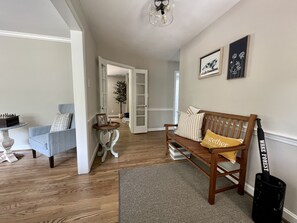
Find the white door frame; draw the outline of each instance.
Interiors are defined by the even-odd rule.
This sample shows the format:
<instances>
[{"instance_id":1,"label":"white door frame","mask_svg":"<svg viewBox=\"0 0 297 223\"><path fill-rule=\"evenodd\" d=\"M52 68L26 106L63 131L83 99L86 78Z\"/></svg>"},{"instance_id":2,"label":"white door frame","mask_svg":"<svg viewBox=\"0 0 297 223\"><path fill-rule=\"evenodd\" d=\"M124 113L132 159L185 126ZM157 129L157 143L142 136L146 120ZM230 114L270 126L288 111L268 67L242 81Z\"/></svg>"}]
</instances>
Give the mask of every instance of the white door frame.
<instances>
[{"instance_id":1,"label":"white door frame","mask_svg":"<svg viewBox=\"0 0 297 223\"><path fill-rule=\"evenodd\" d=\"M135 72L133 85L134 90L133 99L134 101L133 106L135 110L133 120L134 118L134 129L133 133L147 133L148 129L148 70L140 69L135 69ZM137 83L137 75L144 75L144 82ZM138 87L144 87L144 92L139 94L139 92L137 92ZM137 97L143 98L144 100L140 104L136 104L138 103ZM137 122L137 118L144 120L144 124L139 124L139 122ZM137 113L137 108L144 112L139 115Z\"/></svg>"},{"instance_id":2,"label":"white door frame","mask_svg":"<svg viewBox=\"0 0 297 223\"><path fill-rule=\"evenodd\" d=\"M98 108L100 113L107 113L107 106L108 108L107 101L107 90L108 92L107 85L107 65L106 60L98 56L99 66L98 68L99 72L99 93L100 98L99 99L99 108ZM103 71L103 66L105 67L104 69Z\"/></svg>"},{"instance_id":3,"label":"white door frame","mask_svg":"<svg viewBox=\"0 0 297 223\"><path fill-rule=\"evenodd\" d=\"M134 101L133 96L134 95L133 84L134 79L135 67L134 67L116 62L109 60L103 58L99 56L99 58L98 56L99 61L105 61L103 62L110 65L121 67L124 68L129 69L129 94L128 92L129 98L129 116L130 114L129 123L130 130L133 134L134 132L134 127L133 129L134 123L134 119L133 121L134 114L134 110L133 105ZM100 66L100 62L99 62L99 66ZM99 71L100 73L100 68Z\"/></svg>"},{"instance_id":4,"label":"white door frame","mask_svg":"<svg viewBox=\"0 0 297 223\"><path fill-rule=\"evenodd\" d=\"M179 71L174 71L174 103L173 101L174 105L174 109L173 113L174 111L173 118L175 120L173 120L176 125L178 121L178 115L179 99L179 85L177 85L177 78L180 82L180 75Z\"/></svg>"}]
</instances>

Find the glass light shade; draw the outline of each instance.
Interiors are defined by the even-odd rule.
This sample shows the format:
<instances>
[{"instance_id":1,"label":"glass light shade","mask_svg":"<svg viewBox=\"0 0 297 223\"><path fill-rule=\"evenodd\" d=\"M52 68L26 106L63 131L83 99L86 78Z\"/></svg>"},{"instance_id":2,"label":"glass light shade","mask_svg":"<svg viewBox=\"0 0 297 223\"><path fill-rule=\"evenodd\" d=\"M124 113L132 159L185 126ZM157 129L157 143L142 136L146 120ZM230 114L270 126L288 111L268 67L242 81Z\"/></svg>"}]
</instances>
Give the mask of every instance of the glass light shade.
<instances>
[{"instance_id":1,"label":"glass light shade","mask_svg":"<svg viewBox=\"0 0 297 223\"><path fill-rule=\"evenodd\" d=\"M170 3L165 7L163 13L162 10L157 10L153 2L150 6L149 11L149 19L150 23L156 26L166 26L172 23L174 18L173 15L173 5Z\"/></svg>"}]
</instances>

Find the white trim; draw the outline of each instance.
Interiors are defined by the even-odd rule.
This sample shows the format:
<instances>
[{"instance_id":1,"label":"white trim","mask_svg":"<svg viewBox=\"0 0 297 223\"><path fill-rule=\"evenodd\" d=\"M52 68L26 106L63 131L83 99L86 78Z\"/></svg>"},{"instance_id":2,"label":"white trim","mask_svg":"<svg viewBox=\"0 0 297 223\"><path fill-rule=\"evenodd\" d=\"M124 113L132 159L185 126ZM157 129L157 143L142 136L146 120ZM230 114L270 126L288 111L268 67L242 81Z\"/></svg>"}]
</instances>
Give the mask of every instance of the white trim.
<instances>
[{"instance_id":1,"label":"white trim","mask_svg":"<svg viewBox=\"0 0 297 223\"><path fill-rule=\"evenodd\" d=\"M272 132L264 130L265 138L268 139L279 142L290 145L297 146L297 138L292 136L288 136L277 133ZM256 136L257 136L257 129L254 129L253 135ZM245 128L244 126L243 131L246 132L246 127Z\"/></svg>"},{"instance_id":2,"label":"white trim","mask_svg":"<svg viewBox=\"0 0 297 223\"><path fill-rule=\"evenodd\" d=\"M89 158L89 145L88 136L89 130L87 124L88 117L87 116L88 112L87 103L86 80L85 55L84 36L83 32L71 30L71 51L72 65L73 85L75 112L76 131L77 149L77 158L78 174L88 174L91 164Z\"/></svg>"},{"instance_id":3,"label":"white trim","mask_svg":"<svg viewBox=\"0 0 297 223\"><path fill-rule=\"evenodd\" d=\"M29 150L27 149L31 150L32 149L30 145L31 144L23 144L25 145L21 145L13 146L12 149L14 151Z\"/></svg>"},{"instance_id":4,"label":"white trim","mask_svg":"<svg viewBox=\"0 0 297 223\"><path fill-rule=\"evenodd\" d=\"M177 113L179 105L179 97L180 87L181 86L177 85L177 79L178 81L178 85L180 82L180 75L179 71L174 71L174 101L173 99L174 111L173 118L176 123L178 122L178 113ZM178 88L178 93L177 91Z\"/></svg>"},{"instance_id":5,"label":"white trim","mask_svg":"<svg viewBox=\"0 0 297 223\"><path fill-rule=\"evenodd\" d=\"M12 31L0 30L0 36L16 37L19 38L35 39L40 40L51 41L56 42L71 43L71 42L70 38L54 36L43 35L39 34L28 33L16 32Z\"/></svg>"},{"instance_id":6,"label":"white trim","mask_svg":"<svg viewBox=\"0 0 297 223\"><path fill-rule=\"evenodd\" d=\"M148 108L148 111L174 111L174 108Z\"/></svg>"},{"instance_id":7,"label":"white trim","mask_svg":"<svg viewBox=\"0 0 297 223\"><path fill-rule=\"evenodd\" d=\"M148 128L148 132L159 131L165 131L165 127L161 127L157 128Z\"/></svg>"},{"instance_id":8,"label":"white trim","mask_svg":"<svg viewBox=\"0 0 297 223\"><path fill-rule=\"evenodd\" d=\"M288 210L289 209L284 208L283 214L283 218L286 220L291 223L297 223L297 215Z\"/></svg>"},{"instance_id":9,"label":"white trim","mask_svg":"<svg viewBox=\"0 0 297 223\"><path fill-rule=\"evenodd\" d=\"M297 138L296 138L289 136L282 135L280 134L267 131L265 131L265 137L272 140L284 143L290 145L297 146ZM256 135L256 132L253 133Z\"/></svg>"}]
</instances>

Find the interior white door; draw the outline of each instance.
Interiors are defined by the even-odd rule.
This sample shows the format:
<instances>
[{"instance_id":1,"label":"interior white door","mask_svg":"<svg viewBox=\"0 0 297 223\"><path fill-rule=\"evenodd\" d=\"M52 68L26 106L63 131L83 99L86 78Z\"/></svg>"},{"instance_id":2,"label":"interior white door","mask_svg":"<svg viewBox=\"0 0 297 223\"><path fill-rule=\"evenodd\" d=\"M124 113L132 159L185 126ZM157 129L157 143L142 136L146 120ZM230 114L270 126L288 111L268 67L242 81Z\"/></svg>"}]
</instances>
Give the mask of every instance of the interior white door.
<instances>
[{"instance_id":1,"label":"interior white door","mask_svg":"<svg viewBox=\"0 0 297 223\"><path fill-rule=\"evenodd\" d=\"M100 57L99 58L99 92L100 96L99 103L99 109L100 113L107 113L107 90L108 92L107 85L107 64L105 60Z\"/></svg>"},{"instance_id":2,"label":"interior white door","mask_svg":"<svg viewBox=\"0 0 297 223\"><path fill-rule=\"evenodd\" d=\"M148 128L147 126L148 120L148 115L147 111L148 107L148 71L146 70L139 69L135 69L134 82L134 123L134 133L146 133Z\"/></svg>"}]
</instances>

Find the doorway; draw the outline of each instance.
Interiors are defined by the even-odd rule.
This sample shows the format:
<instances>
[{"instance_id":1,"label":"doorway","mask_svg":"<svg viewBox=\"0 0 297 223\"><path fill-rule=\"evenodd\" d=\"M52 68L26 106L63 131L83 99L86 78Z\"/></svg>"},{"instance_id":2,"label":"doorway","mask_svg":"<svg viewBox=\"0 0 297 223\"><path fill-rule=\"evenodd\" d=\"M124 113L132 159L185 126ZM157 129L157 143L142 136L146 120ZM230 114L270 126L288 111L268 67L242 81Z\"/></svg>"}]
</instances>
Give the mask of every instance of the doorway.
<instances>
[{"instance_id":1,"label":"doorway","mask_svg":"<svg viewBox=\"0 0 297 223\"><path fill-rule=\"evenodd\" d=\"M129 75L130 69L125 68L113 65L107 64L107 114L108 118L122 118L124 122L128 124L129 122ZM126 90L124 93L120 99L116 100L116 96L117 96L114 92L121 90L124 86ZM121 104L120 105L121 98L123 98L125 95L126 101Z\"/></svg>"},{"instance_id":2,"label":"doorway","mask_svg":"<svg viewBox=\"0 0 297 223\"><path fill-rule=\"evenodd\" d=\"M180 76L179 71L175 71L175 75L174 90L175 88L174 95L174 123L178 124L178 115L179 99L179 84Z\"/></svg>"},{"instance_id":3,"label":"doorway","mask_svg":"<svg viewBox=\"0 0 297 223\"><path fill-rule=\"evenodd\" d=\"M131 133L146 133L148 128L148 122L147 120L148 116L147 112L148 106L148 71L146 70L136 69L133 67L126 65L103 59L104 58L99 57L99 105L98 109L100 113L104 113L113 115L117 115L115 113L116 109L110 108L108 100L109 95L113 95L112 86L108 87L108 76L113 76L107 74L108 67L117 70L123 70L127 84L128 92L127 90L128 99L127 104L125 110L129 112L129 126Z\"/></svg>"}]
</instances>

